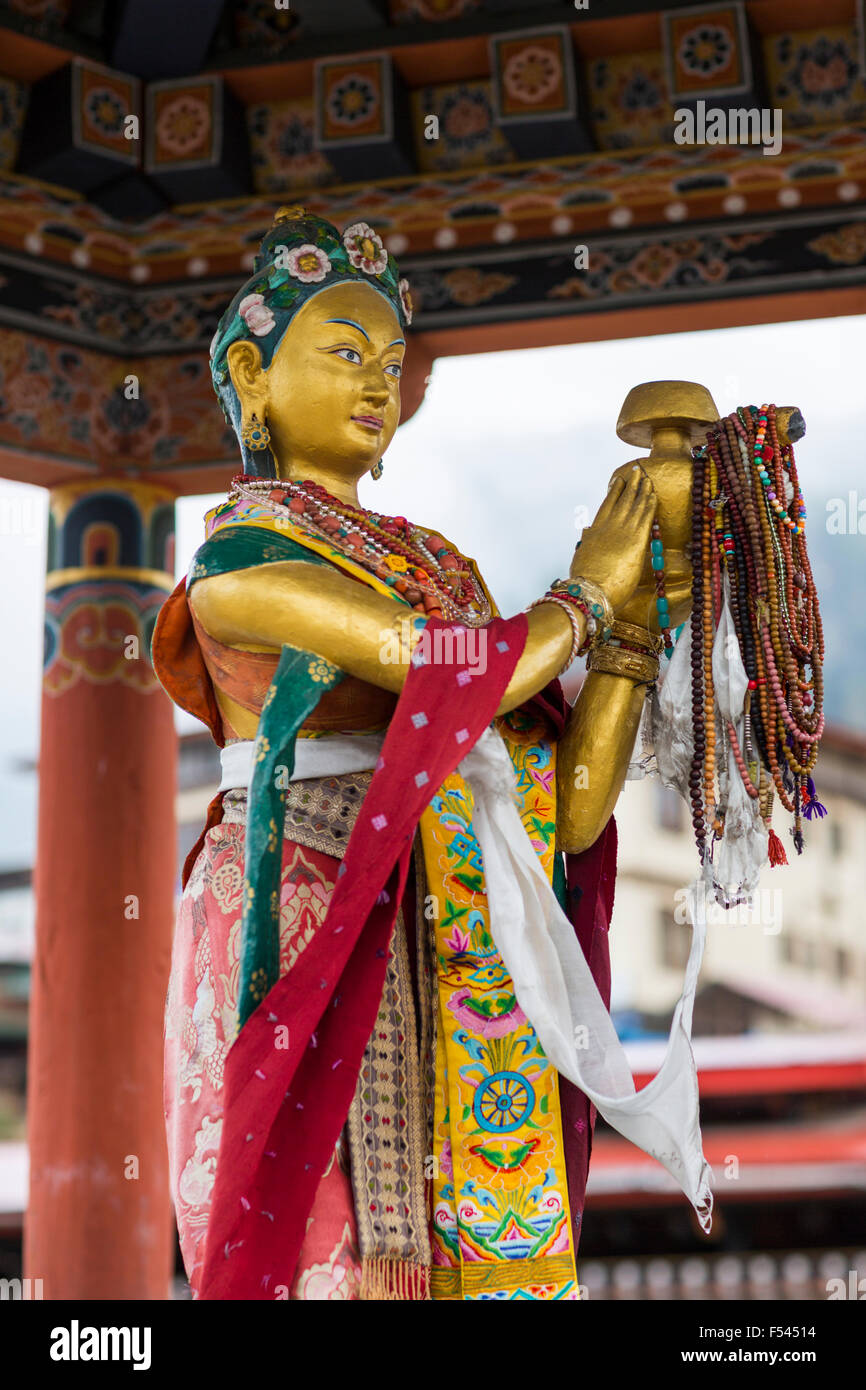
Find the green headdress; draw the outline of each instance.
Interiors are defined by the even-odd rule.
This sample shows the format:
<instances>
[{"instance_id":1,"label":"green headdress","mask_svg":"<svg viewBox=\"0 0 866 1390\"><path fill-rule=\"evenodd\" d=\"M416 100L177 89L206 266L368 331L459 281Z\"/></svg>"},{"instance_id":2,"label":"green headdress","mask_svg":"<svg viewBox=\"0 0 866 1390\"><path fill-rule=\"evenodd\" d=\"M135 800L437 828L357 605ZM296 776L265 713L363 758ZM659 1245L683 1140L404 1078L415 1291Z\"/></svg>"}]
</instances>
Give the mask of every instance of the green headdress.
<instances>
[{"instance_id":1,"label":"green headdress","mask_svg":"<svg viewBox=\"0 0 866 1390\"><path fill-rule=\"evenodd\" d=\"M260 350L264 368L268 367L295 313L307 300L330 285L358 281L369 284L390 302L402 327L411 323L412 312L407 281L399 279L396 263L374 231L363 221L351 225L341 235L332 224L300 207L279 208L272 227L262 240L250 279L242 286L221 318L210 349L212 379L228 420L236 426L227 396L233 393L225 355L231 343L243 339L254 341Z\"/></svg>"}]
</instances>

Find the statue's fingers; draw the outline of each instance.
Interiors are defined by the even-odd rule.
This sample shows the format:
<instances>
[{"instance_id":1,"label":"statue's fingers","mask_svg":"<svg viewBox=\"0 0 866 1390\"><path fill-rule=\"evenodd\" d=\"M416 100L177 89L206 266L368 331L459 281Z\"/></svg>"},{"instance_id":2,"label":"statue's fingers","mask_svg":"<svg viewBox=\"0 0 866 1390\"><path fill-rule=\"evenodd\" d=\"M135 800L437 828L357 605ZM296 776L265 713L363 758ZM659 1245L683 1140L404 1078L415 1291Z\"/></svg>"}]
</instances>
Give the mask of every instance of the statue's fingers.
<instances>
[{"instance_id":1,"label":"statue's fingers","mask_svg":"<svg viewBox=\"0 0 866 1390\"><path fill-rule=\"evenodd\" d=\"M641 471L636 464L629 472L624 481L624 485L616 500L614 516L622 523L630 514L635 501L638 495L641 481Z\"/></svg>"},{"instance_id":2,"label":"statue's fingers","mask_svg":"<svg viewBox=\"0 0 866 1390\"><path fill-rule=\"evenodd\" d=\"M656 506L655 491L651 480L645 472L641 469L635 491L633 503L633 509L640 509L651 508Z\"/></svg>"},{"instance_id":3,"label":"statue's fingers","mask_svg":"<svg viewBox=\"0 0 866 1390\"><path fill-rule=\"evenodd\" d=\"M652 524L657 508L657 502L652 492L645 490L637 497L629 514L628 523L630 531L637 537L648 539Z\"/></svg>"},{"instance_id":4,"label":"statue's fingers","mask_svg":"<svg viewBox=\"0 0 866 1390\"><path fill-rule=\"evenodd\" d=\"M607 521L613 513L626 488L626 480L621 477L615 477L611 483L607 494L600 507L595 519L596 523L602 523Z\"/></svg>"}]
</instances>

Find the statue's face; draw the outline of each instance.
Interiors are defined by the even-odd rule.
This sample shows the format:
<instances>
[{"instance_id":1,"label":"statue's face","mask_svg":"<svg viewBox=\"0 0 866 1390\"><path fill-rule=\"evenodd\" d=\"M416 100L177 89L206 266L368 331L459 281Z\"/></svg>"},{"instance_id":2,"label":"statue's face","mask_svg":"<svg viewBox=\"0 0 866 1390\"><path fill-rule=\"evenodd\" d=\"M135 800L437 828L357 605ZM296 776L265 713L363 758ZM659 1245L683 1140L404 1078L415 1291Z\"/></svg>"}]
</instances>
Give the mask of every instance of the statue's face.
<instances>
[{"instance_id":1,"label":"statue's face","mask_svg":"<svg viewBox=\"0 0 866 1390\"><path fill-rule=\"evenodd\" d=\"M376 291L363 283L335 285L311 298L296 314L285 334L267 372L267 421L282 476L288 473L289 467L308 462L337 468L353 476L362 476L384 453L393 437L400 419L400 376L405 347L404 333L390 304Z\"/></svg>"}]
</instances>

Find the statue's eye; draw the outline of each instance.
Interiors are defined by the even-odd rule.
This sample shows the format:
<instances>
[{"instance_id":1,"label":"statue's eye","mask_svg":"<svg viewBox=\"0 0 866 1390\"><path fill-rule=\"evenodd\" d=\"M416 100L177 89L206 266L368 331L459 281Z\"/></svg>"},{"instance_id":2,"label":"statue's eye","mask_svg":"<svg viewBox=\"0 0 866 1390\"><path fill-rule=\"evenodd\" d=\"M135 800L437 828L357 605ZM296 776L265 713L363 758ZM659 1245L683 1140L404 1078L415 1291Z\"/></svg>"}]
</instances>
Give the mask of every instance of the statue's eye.
<instances>
[{"instance_id":1,"label":"statue's eye","mask_svg":"<svg viewBox=\"0 0 866 1390\"><path fill-rule=\"evenodd\" d=\"M336 349L336 354L351 362L361 364L361 354L355 349L349 347Z\"/></svg>"},{"instance_id":2,"label":"statue's eye","mask_svg":"<svg viewBox=\"0 0 866 1390\"><path fill-rule=\"evenodd\" d=\"M398 363L390 363L385 368L385 373L393 376L399 379L402 374L402 365Z\"/></svg>"}]
</instances>

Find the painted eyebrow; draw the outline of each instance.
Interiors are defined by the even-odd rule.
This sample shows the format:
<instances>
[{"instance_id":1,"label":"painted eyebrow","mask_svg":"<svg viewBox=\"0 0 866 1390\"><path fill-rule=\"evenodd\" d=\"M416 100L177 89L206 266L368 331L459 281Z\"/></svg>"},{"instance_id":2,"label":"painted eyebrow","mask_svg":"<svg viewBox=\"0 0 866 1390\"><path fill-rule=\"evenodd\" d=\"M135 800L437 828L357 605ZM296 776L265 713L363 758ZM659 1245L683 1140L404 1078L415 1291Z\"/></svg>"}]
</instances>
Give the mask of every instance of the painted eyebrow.
<instances>
[{"instance_id":1,"label":"painted eyebrow","mask_svg":"<svg viewBox=\"0 0 866 1390\"><path fill-rule=\"evenodd\" d=\"M399 338L388 345L389 346L401 345L406 346L405 339Z\"/></svg>"},{"instance_id":2,"label":"painted eyebrow","mask_svg":"<svg viewBox=\"0 0 866 1390\"><path fill-rule=\"evenodd\" d=\"M328 324L342 324L353 327L359 331L369 343L369 336L360 324L348 319L336 318L337 319L325 321Z\"/></svg>"}]
</instances>

